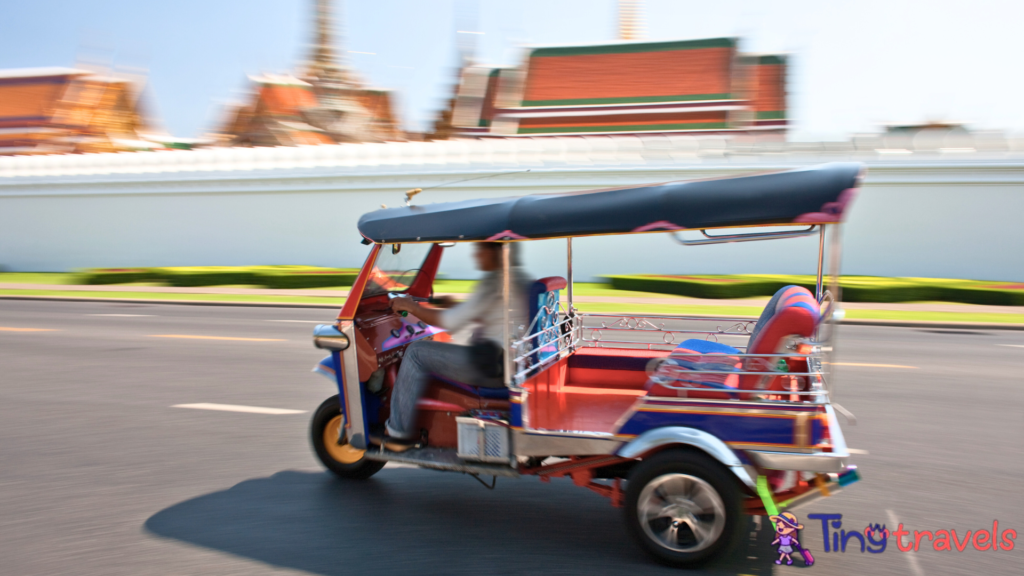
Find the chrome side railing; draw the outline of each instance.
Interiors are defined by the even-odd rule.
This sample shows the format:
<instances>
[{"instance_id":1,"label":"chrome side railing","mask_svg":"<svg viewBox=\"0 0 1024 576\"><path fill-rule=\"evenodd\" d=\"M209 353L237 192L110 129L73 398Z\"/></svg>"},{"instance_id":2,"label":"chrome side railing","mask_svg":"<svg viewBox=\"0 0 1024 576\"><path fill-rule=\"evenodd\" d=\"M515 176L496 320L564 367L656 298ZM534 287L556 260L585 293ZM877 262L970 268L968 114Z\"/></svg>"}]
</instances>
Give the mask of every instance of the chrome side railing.
<instances>
[{"instance_id":1,"label":"chrome side railing","mask_svg":"<svg viewBox=\"0 0 1024 576\"><path fill-rule=\"evenodd\" d=\"M604 314L580 314L579 317L584 321L582 342L583 346L600 347L630 347L645 346L648 350L673 349L683 340L676 340L680 335L685 336L701 335L704 339L717 341L718 336L734 336L749 337L757 320L724 320L720 318L714 318L691 316L628 316ZM698 323L696 327L667 328L665 323L670 321L692 323ZM586 320L600 322L600 326L586 326Z\"/></svg>"},{"instance_id":2,"label":"chrome side railing","mask_svg":"<svg viewBox=\"0 0 1024 576\"><path fill-rule=\"evenodd\" d=\"M675 391L714 391L726 393L730 399L748 401L752 400L810 402L828 401L827 373L822 360L823 344L807 338L789 341L786 351L772 354L748 354L745 346L732 346L740 352L726 354L686 353L676 349L685 337L699 336L716 342L719 336L749 337L756 320L738 320L692 316L631 316L604 314L583 314L550 302L541 312L550 316L557 309L559 321L513 342L513 383L518 385L579 348L588 347L659 350L672 353L649 363L647 373L651 380L663 388ZM760 377L753 388L741 388L725 385L725 379L731 377ZM807 362L807 371L790 371L786 360L802 360ZM767 385L783 378L781 389L767 390ZM541 314L532 320L528 333L534 329ZM673 327L672 322L686 325Z\"/></svg>"},{"instance_id":3,"label":"chrome side railing","mask_svg":"<svg viewBox=\"0 0 1024 576\"><path fill-rule=\"evenodd\" d=\"M650 381L664 388L677 391L711 391L727 393L731 398L803 401L816 401L818 397L827 398L828 393L816 354L804 354L793 352L770 354L719 354L683 353L676 351L649 369ZM732 376L759 376L759 383L750 389L727 385L724 380ZM809 367L805 372L789 371L787 360L804 359ZM781 377L784 382L779 390L768 390L766 385Z\"/></svg>"},{"instance_id":4,"label":"chrome side railing","mask_svg":"<svg viewBox=\"0 0 1024 576\"><path fill-rule=\"evenodd\" d=\"M580 346L582 335L582 318L574 312L570 312L556 302L549 302L546 306L542 307L525 332L527 336L513 341L511 345L514 371L512 381L516 385L523 383L526 379L568 355ZM535 331L539 319L544 315L550 316L557 313L559 320L544 328Z\"/></svg>"}]
</instances>

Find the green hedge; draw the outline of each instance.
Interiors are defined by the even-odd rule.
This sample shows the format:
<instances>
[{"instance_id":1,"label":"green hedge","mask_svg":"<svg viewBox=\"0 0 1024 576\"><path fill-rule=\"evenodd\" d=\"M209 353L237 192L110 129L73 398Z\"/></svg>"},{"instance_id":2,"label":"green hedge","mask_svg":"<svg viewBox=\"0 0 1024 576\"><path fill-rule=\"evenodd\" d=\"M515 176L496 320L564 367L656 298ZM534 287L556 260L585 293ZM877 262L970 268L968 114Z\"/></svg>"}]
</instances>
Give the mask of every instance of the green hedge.
<instances>
[{"instance_id":1,"label":"green hedge","mask_svg":"<svg viewBox=\"0 0 1024 576\"><path fill-rule=\"evenodd\" d=\"M87 270L82 272L75 279L75 283L93 285L121 284L128 283L151 282L159 282L163 279L152 269L134 268L132 269L107 269Z\"/></svg>"},{"instance_id":2,"label":"green hedge","mask_svg":"<svg viewBox=\"0 0 1024 576\"><path fill-rule=\"evenodd\" d=\"M314 288L351 286L358 274L358 269L323 268L308 266L251 266L247 267L177 267L122 269L93 269L81 271L77 279L79 283L93 285L135 283L139 282L160 283L177 287L192 287L226 285L253 285L279 289L296 288Z\"/></svg>"},{"instance_id":3,"label":"green hedge","mask_svg":"<svg viewBox=\"0 0 1024 576\"><path fill-rule=\"evenodd\" d=\"M841 299L848 302L893 302L940 301L976 304L1024 306L1024 284L1008 282L919 278L894 278L859 276L840 277ZM704 275L686 276L624 275L605 277L614 289L669 294L701 298L728 299L773 295L782 286L793 284L805 287L814 292L816 277L807 275Z\"/></svg>"}]
</instances>

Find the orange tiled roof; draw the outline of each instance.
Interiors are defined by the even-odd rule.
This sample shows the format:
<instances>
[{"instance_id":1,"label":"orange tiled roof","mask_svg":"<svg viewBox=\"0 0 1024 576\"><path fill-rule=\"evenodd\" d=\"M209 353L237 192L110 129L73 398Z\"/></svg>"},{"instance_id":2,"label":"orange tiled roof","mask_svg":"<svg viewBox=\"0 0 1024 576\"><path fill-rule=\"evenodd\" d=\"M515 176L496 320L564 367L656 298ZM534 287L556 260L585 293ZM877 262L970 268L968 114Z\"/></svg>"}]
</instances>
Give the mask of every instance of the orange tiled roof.
<instances>
[{"instance_id":1,"label":"orange tiled roof","mask_svg":"<svg viewBox=\"0 0 1024 576\"><path fill-rule=\"evenodd\" d=\"M292 85L265 85L260 87L257 97L259 104L265 112L272 115L298 117L302 108L315 106L317 102L316 97L308 86Z\"/></svg>"},{"instance_id":2,"label":"orange tiled roof","mask_svg":"<svg viewBox=\"0 0 1024 576\"><path fill-rule=\"evenodd\" d=\"M133 94L131 83L123 79L97 77L83 70L59 69L28 69L0 71L0 127L8 129L0 141L0 154L117 151L122 149L115 141L139 141L138 132L144 129L144 120L137 107L137 97Z\"/></svg>"},{"instance_id":3,"label":"orange tiled roof","mask_svg":"<svg viewBox=\"0 0 1024 576\"><path fill-rule=\"evenodd\" d=\"M0 77L0 127L39 126L49 122L58 102L73 79L86 72L70 70L49 75L33 75L17 76L17 70L12 70Z\"/></svg>"},{"instance_id":4,"label":"orange tiled roof","mask_svg":"<svg viewBox=\"0 0 1024 576\"><path fill-rule=\"evenodd\" d=\"M522 101L522 106L552 106L641 103L729 99L732 91L732 70L735 53L735 39L720 38L706 40L618 44L594 46L534 49L530 54L527 65L527 79Z\"/></svg>"}]
</instances>

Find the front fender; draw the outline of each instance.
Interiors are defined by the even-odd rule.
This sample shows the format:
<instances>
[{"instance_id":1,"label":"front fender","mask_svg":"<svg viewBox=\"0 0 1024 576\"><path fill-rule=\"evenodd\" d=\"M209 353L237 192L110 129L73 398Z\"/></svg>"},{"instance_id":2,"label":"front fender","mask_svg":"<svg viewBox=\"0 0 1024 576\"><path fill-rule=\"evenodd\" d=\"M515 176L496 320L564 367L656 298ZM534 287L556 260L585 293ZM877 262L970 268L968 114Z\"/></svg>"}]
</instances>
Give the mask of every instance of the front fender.
<instances>
[{"instance_id":1,"label":"front fender","mask_svg":"<svg viewBox=\"0 0 1024 576\"><path fill-rule=\"evenodd\" d=\"M638 436L618 449L615 454L624 458L635 458L662 447L674 445L685 445L697 448L708 454L725 466L742 482L751 489L756 491L756 486L743 464L732 450L720 439L708 433L694 428L677 426L671 426L652 429Z\"/></svg>"},{"instance_id":2,"label":"front fender","mask_svg":"<svg viewBox=\"0 0 1024 576\"><path fill-rule=\"evenodd\" d=\"M314 367L312 371L329 379L337 386L337 367L332 354L327 356Z\"/></svg>"}]
</instances>

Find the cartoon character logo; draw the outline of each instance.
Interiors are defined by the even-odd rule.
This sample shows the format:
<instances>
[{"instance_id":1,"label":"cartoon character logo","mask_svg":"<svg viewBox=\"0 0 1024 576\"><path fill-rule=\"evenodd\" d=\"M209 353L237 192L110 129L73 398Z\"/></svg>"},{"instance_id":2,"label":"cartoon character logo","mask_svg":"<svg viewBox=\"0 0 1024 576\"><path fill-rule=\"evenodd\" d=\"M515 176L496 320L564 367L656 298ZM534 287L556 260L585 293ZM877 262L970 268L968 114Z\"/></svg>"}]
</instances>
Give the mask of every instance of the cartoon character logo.
<instances>
[{"instance_id":1,"label":"cartoon character logo","mask_svg":"<svg viewBox=\"0 0 1024 576\"><path fill-rule=\"evenodd\" d=\"M777 547L777 551L781 556L774 562L781 565L784 559L787 565L793 565L792 553L797 552L802 556L806 567L814 564L814 558L800 543L797 538L798 530L803 529L796 516L788 511L779 515L769 517L776 529L776 539L770 544Z\"/></svg>"}]
</instances>

